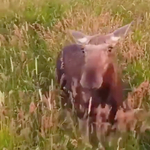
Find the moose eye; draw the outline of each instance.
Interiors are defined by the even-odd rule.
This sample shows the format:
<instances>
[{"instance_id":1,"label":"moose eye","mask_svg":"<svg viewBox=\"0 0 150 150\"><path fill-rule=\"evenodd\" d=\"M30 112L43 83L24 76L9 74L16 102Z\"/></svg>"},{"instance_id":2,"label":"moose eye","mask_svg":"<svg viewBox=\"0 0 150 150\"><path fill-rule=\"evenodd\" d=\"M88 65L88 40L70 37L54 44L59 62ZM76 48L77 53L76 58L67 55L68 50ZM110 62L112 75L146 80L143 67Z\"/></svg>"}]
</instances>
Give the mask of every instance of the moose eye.
<instances>
[{"instance_id":1,"label":"moose eye","mask_svg":"<svg viewBox=\"0 0 150 150\"><path fill-rule=\"evenodd\" d=\"M113 48L114 47L110 46L108 48L108 52L111 52Z\"/></svg>"},{"instance_id":2,"label":"moose eye","mask_svg":"<svg viewBox=\"0 0 150 150\"><path fill-rule=\"evenodd\" d=\"M84 46L82 46L81 49L82 53L85 53Z\"/></svg>"},{"instance_id":3,"label":"moose eye","mask_svg":"<svg viewBox=\"0 0 150 150\"><path fill-rule=\"evenodd\" d=\"M85 53L84 49L83 51L82 49L82 53Z\"/></svg>"}]
</instances>

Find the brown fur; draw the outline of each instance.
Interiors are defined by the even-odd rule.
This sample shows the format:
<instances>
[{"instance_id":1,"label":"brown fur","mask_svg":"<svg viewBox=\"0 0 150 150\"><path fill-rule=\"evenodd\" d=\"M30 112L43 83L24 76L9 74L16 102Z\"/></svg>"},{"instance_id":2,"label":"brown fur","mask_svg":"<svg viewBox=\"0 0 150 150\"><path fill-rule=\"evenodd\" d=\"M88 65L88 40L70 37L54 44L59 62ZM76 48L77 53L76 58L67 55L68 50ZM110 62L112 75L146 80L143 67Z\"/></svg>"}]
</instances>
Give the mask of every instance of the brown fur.
<instances>
[{"instance_id":1,"label":"brown fur","mask_svg":"<svg viewBox=\"0 0 150 150\"><path fill-rule=\"evenodd\" d=\"M99 34L92 36L87 36L80 32L76 31L71 31L74 38L78 44L74 44L64 47L60 55L57 60L57 72L58 82L61 86L61 88L65 94L62 99L63 103L71 104L73 99L74 107L79 121L80 129L85 131L83 131L86 136L89 136L89 131L91 123L95 122L97 117L97 109L100 104L103 108L107 105L111 106L111 109L108 118L107 122L114 124L115 120L116 113L118 109L123 103L123 93L121 79L117 67L116 63L114 62L115 58L113 47L117 44L119 39L126 34L130 27L132 23L124 26L118 29L112 33L105 35L99 35ZM61 66L63 63L63 69Z\"/></svg>"},{"instance_id":2,"label":"brown fur","mask_svg":"<svg viewBox=\"0 0 150 150\"><path fill-rule=\"evenodd\" d=\"M111 105L112 109L110 115L109 120L112 124L114 122L114 118L117 110L120 105L122 105L123 98L122 95L122 89L121 80L118 75L116 70L117 70L116 66L112 58L114 56L109 54L112 52L100 50L102 51L97 50L97 52L92 52L92 50L88 52L83 52L82 47L78 45L75 44L68 46L63 49L63 56L61 56L63 59L64 67L63 71L60 67L59 62L60 64L60 60L58 57L57 64L57 73L59 77L57 78L61 79L62 74L65 74L64 85L61 86L65 87L68 91L70 91L77 94L73 94L74 102L78 117L82 118L82 117L86 115L87 117L87 112L89 104L89 100L91 96L92 98L92 103L90 115L95 117L95 110L101 103L104 108L105 104L107 104ZM93 88L89 86L89 88L85 88L81 86L80 82L82 75L85 71L88 77L86 77L85 82L89 82L89 85L93 83L94 81L97 82L100 76L103 78L102 85L100 85L100 87ZM74 83L73 84L74 78L76 83ZM66 98L66 103L68 103L67 99ZM60 82L59 80L57 81Z\"/></svg>"}]
</instances>

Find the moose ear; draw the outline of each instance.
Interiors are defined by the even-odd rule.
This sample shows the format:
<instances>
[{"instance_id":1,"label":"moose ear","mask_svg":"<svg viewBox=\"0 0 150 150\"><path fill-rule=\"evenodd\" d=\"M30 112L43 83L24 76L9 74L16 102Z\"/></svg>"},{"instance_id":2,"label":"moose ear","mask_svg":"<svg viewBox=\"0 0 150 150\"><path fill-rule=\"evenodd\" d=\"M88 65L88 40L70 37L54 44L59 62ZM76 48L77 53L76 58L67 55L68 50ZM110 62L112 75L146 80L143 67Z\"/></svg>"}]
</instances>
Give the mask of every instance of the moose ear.
<instances>
[{"instance_id":1,"label":"moose ear","mask_svg":"<svg viewBox=\"0 0 150 150\"><path fill-rule=\"evenodd\" d=\"M76 43L81 44L88 44L88 43L90 40L90 36L88 36L84 34L81 32L73 30L69 30L69 31L73 37L76 42Z\"/></svg>"},{"instance_id":2,"label":"moose ear","mask_svg":"<svg viewBox=\"0 0 150 150\"><path fill-rule=\"evenodd\" d=\"M133 20L132 22L124 26L119 28L110 34L109 34L108 38L109 36L108 41L108 43L109 41L111 45L112 44L116 45L119 40L127 35L129 31L132 24L133 24Z\"/></svg>"}]
</instances>

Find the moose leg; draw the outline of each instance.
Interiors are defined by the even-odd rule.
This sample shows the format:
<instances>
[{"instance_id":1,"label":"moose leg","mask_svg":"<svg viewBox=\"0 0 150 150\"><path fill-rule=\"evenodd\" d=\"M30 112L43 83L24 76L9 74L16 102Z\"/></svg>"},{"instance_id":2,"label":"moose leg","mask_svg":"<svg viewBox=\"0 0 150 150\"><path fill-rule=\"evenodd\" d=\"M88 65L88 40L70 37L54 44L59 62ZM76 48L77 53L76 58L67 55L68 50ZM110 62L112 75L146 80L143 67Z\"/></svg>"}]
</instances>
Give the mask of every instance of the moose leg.
<instances>
[{"instance_id":1,"label":"moose leg","mask_svg":"<svg viewBox=\"0 0 150 150\"><path fill-rule=\"evenodd\" d=\"M109 115L108 120L112 125L115 123L115 118L117 111L118 107L117 109L117 104L116 103L112 103L111 107L112 105L112 108Z\"/></svg>"},{"instance_id":2,"label":"moose leg","mask_svg":"<svg viewBox=\"0 0 150 150\"><path fill-rule=\"evenodd\" d=\"M89 139L90 137L90 144L91 142L92 146L97 147L98 145L98 139L97 134L96 121L94 116L90 118L90 130L89 128L90 134L89 132L90 136ZM94 119L93 120L93 118L94 118Z\"/></svg>"},{"instance_id":3,"label":"moose leg","mask_svg":"<svg viewBox=\"0 0 150 150\"><path fill-rule=\"evenodd\" d=\"M69 97L69 93L66 91L62 90L62 91L61 95L60 93L61 99L62 108L70 107Z\"/></svg>"},{"instance_id":4,"label":"moose leg","mask_svg":"<svg viewBox=\"0 0 150 150\"><path fill-rule=\"evenodd\" d=\"M89 118L86 119L82 119L78 118L79 127L79 131L80 131L83 138L86 142L89 142Z\"/></svg>"}]
</instances>

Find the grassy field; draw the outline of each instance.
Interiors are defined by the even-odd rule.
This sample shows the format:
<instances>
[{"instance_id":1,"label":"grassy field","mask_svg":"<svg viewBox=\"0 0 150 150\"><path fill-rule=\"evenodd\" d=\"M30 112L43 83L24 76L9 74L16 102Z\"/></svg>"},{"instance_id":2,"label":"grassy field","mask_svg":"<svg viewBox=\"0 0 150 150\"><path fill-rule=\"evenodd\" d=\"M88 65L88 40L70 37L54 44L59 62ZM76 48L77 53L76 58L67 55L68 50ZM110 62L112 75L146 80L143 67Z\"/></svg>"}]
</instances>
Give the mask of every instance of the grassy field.
<instances>
[{"instance_id":1,"label":"grassy field","mask_svg":"<svg viewBox=\"0 0 150 150\"><path fill-rule=\"evenodd\" d=\"M140 104L148 113L150 108L149 104L150 96L149 84L150 74L150 52L149 48L150 44L150 4L148 0L71 0L1 0L0 3L0 108L0 150L50 150L67 150L88 150L92 149L91 145L85 143L81 140L74 117L63 112L59 104L59 96L55 91L55 63L57 55L63 46L72 41L71 37L67 34L67 29L79 30L87 34L106 33L110 32L119 27L128 23L133 20L135 21L132 29L132 33L123 41L118 46L118 62L123 72L123 82L127 85L124 89L126 99L128 92L133 91L132 95L127 96L130 103L135 109ZM112 142L106 141L105 146L106 150L150 150L150 132L146 131L138 135L134 132L122 133L119 137L113 138ZM148 119L144 118L142 122L147 123ZM48 92L48 96L44 97L44 92Z\"/></svg>"}]
</instances>

